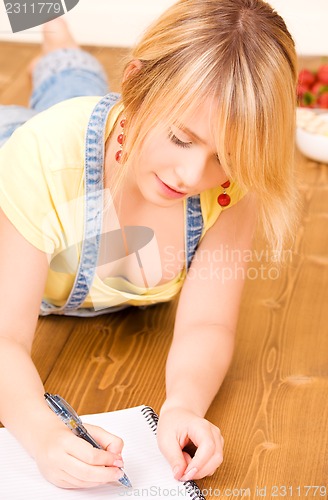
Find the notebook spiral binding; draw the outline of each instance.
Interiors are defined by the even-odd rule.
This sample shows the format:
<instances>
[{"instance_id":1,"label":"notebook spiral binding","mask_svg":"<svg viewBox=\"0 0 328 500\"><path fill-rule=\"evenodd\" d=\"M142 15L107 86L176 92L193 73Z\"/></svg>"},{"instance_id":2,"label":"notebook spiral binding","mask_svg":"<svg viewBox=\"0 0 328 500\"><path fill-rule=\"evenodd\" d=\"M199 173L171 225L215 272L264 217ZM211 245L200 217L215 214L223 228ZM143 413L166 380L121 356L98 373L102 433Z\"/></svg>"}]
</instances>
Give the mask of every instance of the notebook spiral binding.
<instances>
[{"instance_id":1,"label":"notebook spiral binding","mask_svg":"<svg viewBox=\"0 0 328 500\"><path fill-rule=\"evenodd\" d=\"M157 414L151 407L147 406L146 406L141 409L142 414L145 416L145 417L151 428L156 435L157 433L157 428L158 420L159 418Z\"/></svg>"},{"instance_id":2,"label":"notebook spiral binding","mask_svg":"<svg viewBox=\"0 0 328 500\"><path fill-rule=\"evenodd\" d=\"M159 418L157 414L152 408L148 406L144 406L141 410L141 412L144 416L151 428L155 435L157 434L157 426ZM188 494L192 500L206 500L206 498L202 495L201 491L195 482L191 480L192 481L187 481L183 482Z\"/></svg>"}]
</instances>

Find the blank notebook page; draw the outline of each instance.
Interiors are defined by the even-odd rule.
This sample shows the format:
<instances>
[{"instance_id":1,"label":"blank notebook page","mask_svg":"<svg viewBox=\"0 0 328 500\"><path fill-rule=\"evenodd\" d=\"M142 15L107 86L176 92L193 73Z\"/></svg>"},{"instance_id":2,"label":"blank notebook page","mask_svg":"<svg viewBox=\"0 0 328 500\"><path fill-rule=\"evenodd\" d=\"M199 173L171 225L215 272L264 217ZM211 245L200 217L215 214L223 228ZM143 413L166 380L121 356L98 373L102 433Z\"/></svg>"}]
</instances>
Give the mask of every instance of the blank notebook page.
<instances>
[{"instance_id":1,"label":"blank notebook page","mask_svg":"<svg viewBox=\"0 0 328 500\"><path fill-rule=\"evenodd\" d=\"M142 406L113 412L82 416L82 422L97 425L122 438L124 442L123 454L124 469L134 488L127 488L117 483L90 489L67 490L56 487L43 478L34 461L6 429L0 429L0 500L68 500L99 499L150 498L203 498L193 482L183 483L173 479L171 468L159 450L155 434L156 422L150 409Z\"/></svg>"}]
</instances>

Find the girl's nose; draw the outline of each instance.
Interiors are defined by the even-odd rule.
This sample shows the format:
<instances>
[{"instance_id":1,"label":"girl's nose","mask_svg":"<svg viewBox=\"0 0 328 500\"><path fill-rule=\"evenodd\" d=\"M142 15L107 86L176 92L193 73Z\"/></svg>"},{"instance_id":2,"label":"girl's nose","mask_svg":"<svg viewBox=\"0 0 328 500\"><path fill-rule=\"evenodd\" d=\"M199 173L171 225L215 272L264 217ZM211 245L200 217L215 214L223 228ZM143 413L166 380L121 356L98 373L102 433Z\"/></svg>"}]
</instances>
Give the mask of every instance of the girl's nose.
<instances>
[{"instance_id":1,"label":"girl's nose","mask_svg":"<svg viewBox=\"0 0 328 500\"><path fill-rule=\"evenodd\" d=\"M180 165L176 168L176 174L179 180L184 187L188 189L197 187L201 182L202 178L203 178L206 165L206 158L202 157L197 157L196 154L192 161L186 164Z\"/></svg>"}]
</instances>

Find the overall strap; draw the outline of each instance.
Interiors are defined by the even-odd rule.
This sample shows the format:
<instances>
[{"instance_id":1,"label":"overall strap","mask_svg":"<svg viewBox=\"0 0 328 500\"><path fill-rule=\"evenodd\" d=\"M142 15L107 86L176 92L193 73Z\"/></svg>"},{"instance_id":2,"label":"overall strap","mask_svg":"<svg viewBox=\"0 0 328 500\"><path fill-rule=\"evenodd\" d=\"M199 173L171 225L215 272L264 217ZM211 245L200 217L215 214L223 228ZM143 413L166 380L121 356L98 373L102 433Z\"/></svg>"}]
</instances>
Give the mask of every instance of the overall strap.
<instances>
[{"instance_id":1,"label":"overall strap","mask_svg":"<svg viewBox=\"0 0 328 500\"><path fill-rule=\"evenodd\" d=\"M111 108L119 99L121 95L114 93L110 93L101 99L97 104L91 114L87 128L85 144L85 157L84 180L85 184L84 207L84 231L80 259L73 287L67 300L63 306L58 307L43 301L41 307L43 314L58 313L63 315L67 311L75 310L83 303L89 292L94 278L98 257L102 224L103 206L103 173L105 129L108 115Z\"/></svg>"},{"instance_id":2,"label":"overall strap","mask_svg":"<svg viewBox=\"0 0 328 500\"><path fill-rule=\"evenodd\" d=\"M187 198L186 203L186 241L187 263L187 271L190 266L198 245L203 229L203 219L201 210L200 195L196 195L191 197Z\"/></svg>"}]
</instances>

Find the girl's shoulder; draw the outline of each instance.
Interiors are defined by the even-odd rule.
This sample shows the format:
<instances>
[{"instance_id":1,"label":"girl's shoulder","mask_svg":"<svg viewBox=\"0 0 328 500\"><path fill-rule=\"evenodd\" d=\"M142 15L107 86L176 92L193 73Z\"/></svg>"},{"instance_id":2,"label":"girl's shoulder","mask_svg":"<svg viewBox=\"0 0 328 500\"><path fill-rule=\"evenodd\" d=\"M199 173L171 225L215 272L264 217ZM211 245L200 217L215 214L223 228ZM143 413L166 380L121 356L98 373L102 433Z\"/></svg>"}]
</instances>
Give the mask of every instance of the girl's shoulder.
<instances>
[{"instance_id":1,"label":"girl's shoulder","mask_svg":"<svg viewBox=\"0 0 328 500\"><path fill-rule=\"evenodd\" d=\"M14 226L28 241L41 250L51 254L60 243L64 225L65 214L83 195L84 144L85 132L91 112L99 98L75 98L56 105L40 113L18 128L0 149L0 206Z\"/></svg>"},{"instance_id":2,"label":"girl's shoulder","mask_svg":"<svg viewBox=\"0 0 328 500\"><path fill-rule=\"evenodd\" d=\"M82 168L81 161L84 156L84 144L87 126L93 109L99 100L99 96L73 98L59 103L39 113L17 128L11 136L0 149L0 163L6 163L10 157L16 157L19 151L29 159L30 163L39 163L49 171L65 168Z\"/></svg>"},{"instance_id":3,"label":"girl's shoulder","mask_svg":"<svg viewBox=\"0 0 328 500\"><path fill-rule=\"evenodd\" d=\"M45 110L40 112L29 120L25 125L33 128L33 129L37 128L43 124L47 124L47 127L55 128L60 126L65 128L65 124L69 124L73 121L86 120L87 122L93 109L102 97L98 96L79 96L81 97L76 97L62 101L52 106Z\"/></svg>"},{"instance_id":4,"label":"girl's shoulder","mask_svg":"<svg viewBox=\"0 0 328 500\"><path fill-rule=\"evenodd\" d=\"M59 103L40 113L27 122L23 127L26 127L26 133L32 134L37 142L41 156L48 162L48 166L59 164L63 159L66 163L68 157L71 157L70 164L74 163L74 159L78 156L83 148L87 126L93 109L100 98L96 96L86 97L77 97Z\"/></svg>"}]
</instances>

